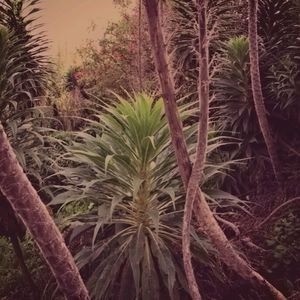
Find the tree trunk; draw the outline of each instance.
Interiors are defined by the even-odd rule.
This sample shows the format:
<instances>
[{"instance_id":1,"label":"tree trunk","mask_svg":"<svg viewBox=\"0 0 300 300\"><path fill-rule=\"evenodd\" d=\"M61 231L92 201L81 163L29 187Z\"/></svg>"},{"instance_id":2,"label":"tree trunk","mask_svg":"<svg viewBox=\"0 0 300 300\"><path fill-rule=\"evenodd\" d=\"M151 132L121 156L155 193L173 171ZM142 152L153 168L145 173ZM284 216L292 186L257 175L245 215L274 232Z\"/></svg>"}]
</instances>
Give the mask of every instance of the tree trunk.
<instances>
[{"instance_id":1,"label":"tree trunk","mask_svg":"<svg viewBox=\"0 0 300 300\"><path fill-rule=\"evenodd\" d=\"M193 300L201 299L194 274L192 264L192 258L190 248L190 225L192 216L193 204L199 188L204 167L206 156L208 130L209 108L209 80L208 51L207 28L207 0L197 0L199 32L199 78L198 91L199 113L198 132L196 154L196 158L194 162L191 175L188 183L184 213L182 235L183 262L188 281L189 286Z\"/></svg>"},{"instance_id":2,"label":"tree trunk","mask_svg":"<svg viewBox=\"0 0 300 300\"><path fill-rule=\"evenodd\" d=\"M174 82L169 68L166 48L162 31L160 24L160 19L158 7L158 0L144 0L148 21L148 25L155 63L160 82L165 109L165 113L169 124L170 132L179 170L185 189L187 189L191 174L192 168L185 141L182 128L182 124L179 116L176 103ZM241 276L247 280L253 281L273 294L274 298L280 300L286 299L281 293L256 272L239 256L230 243L215 219L200 189L197 189L197 193L196 200L193 206L197 220L201 230L205 231L220 254L221 258L226 265L234 270Z\"/></svg>"},{"instance_id":3,"label":"tree trunk","mask_svg":"<svg viewBox=\"0 0 300 300\"><path fill-rule=\"evenodd\" d=\"M259 124L270 158L273 170L276 178L279 184L283 183L282 182L280 173L280 165L277 153L276 146L267 117L267 114L264 102L262 90L260 74L259 65L259 56L257 36L257 14L258 0L248 0L248 25L249 45L250 67L251 79L253 98L254 103L256 112L258 119Z\"/></svg>"},{"instance_id":4,"label":"tree trunk","mask_svg":"<svg viewBox=\"0 0 300 300\"><path fill-rule=\"evenodd\" d=\"M138 68L139 86L139 92L142 92L143 88L142 73L142 0L139 0L138 5Z\"/></svg>"},{"instance_id":5,"label":"tree trunk","mask_svg":"<svg viewBox=\"0 0 300 300\"><path fill-rule=\"evenodd\" d=\"M58 283L61 290L67 299L74 300L85 299L89 299L88 293L86 289L71 255L65 244L63 239L59 231L44 205L20 166L1 124L0 125L0 190L10 203L14 210L20 217L29 230L41 251L45 259L53 273Z\"/></svg>"}]
</instances>

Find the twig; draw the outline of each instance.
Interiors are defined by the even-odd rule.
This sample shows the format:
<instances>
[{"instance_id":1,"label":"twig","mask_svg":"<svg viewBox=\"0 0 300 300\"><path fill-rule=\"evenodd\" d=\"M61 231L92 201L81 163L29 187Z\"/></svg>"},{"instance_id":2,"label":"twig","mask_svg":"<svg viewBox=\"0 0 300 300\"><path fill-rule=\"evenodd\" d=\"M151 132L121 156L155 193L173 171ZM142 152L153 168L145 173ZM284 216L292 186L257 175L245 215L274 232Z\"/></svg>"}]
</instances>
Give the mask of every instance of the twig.
<instances>
[{"instance_id":1,"label":"twig","mask_svg":"<svg viewBox=\"0 0 300 300\"><path fill-rule=\"evenodd\" d=\"M257 228L261 227L263 225L273 216L281 209L287 205L288 205L293 202L300 199L300 197L295 197L297 198L293 198L287 201L280 205L275 209L260 223Z\"/></svg>"},{"instance_id":2,"label":"twig","mask_svg":"<svg viewBox=\"0 0 300 300\"><path fill-rule=\"evenodd\" d=\"M224 219L221 217L217 215L215 215L215 218L220 222L221 222L228 227L234 231L236 237L240 235L240 231L238 227L236 225L229 221Z\"/></svg>"}]
</instances>

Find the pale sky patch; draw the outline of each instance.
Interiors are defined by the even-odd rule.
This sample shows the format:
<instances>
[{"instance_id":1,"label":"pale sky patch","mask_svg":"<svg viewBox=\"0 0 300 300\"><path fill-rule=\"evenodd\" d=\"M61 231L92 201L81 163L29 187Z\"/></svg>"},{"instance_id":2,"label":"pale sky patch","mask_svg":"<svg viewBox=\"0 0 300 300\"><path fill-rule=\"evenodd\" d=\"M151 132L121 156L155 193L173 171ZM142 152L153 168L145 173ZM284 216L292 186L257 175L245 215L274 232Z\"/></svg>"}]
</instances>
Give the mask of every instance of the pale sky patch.
<instances>
[{"instance_id":1,"label":"pale sky patch","mask_svg":"<svg viewBox=\"0 0 300 300\"><path fill-rule=\"evenodd\" d=\"M43 9L40 21L44 24L43 28L46 32L47 36L51 42L49 52L50 56L57 57L59 52L62 60L63 59L65 66L72 64L76 59L76 49L83 45L87 39L98 39L103 36L105 29L109 23L118 20L120 17L120 10L113 2L113 0L45 0L41 2L40 7Z\"/></svg>"}]
</instances>

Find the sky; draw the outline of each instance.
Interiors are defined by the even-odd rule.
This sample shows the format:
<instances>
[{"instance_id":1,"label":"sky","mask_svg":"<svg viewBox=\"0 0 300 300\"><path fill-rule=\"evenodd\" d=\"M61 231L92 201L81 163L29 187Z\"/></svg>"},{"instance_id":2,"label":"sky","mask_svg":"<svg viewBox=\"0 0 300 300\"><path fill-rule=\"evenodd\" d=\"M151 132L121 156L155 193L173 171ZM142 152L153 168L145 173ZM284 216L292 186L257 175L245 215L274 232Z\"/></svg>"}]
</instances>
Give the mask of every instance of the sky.
<instances>
[{"instance_id":1,"label":"sky","mask_svg":"<svg viewBox=\"0 0 300 300\"><path fill-rule=\"evenodd\" d=\"M116 7L112 0L42 0L40 6L42 10L40 22L44 24L44 29L48 37L51 42L49 52L51 56L56 57L59 51L65 65L69 65L75 61L76 59L75 53L77 48L84 44L85 40L89 38L93 38L96 39L102 36L106 27L110 21L116 21L120 16L120 9ZM95 24L95 29L91 30L92 24Z\"/></svg>"}]
</instances>

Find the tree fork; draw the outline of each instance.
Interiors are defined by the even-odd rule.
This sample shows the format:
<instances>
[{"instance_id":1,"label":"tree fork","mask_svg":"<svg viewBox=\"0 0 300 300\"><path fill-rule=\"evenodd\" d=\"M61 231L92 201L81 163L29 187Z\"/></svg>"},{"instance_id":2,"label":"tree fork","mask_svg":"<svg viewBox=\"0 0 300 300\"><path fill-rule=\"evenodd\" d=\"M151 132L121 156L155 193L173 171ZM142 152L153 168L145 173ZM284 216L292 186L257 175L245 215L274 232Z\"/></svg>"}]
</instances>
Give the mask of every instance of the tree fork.
<instances>
[{"instance_id":1,"label":"tree fork","mask_svg":"<svg viewBox=\"0 0 300 300\"><path fill-rule=\"evenodd\" d=\"M185 189L187 189L189 181L191 175L192 167L183 133L181 119L180 121L176 103L174 82L169 69L165 44L159 17L158 0L144 0L148 21L148 25L156 69L159 77L163 100L164 100L165 112L169 125L172 143L174 148L179 170ZM254 282L267 290L278 300L287 300L282 294L259 274L252 269L236 252L215 219L200 189L197 189L197 193L193 207L200 229L206 233L213 243L221 255L223 262L245 279Z\"/></svg>"}]
</instances>

